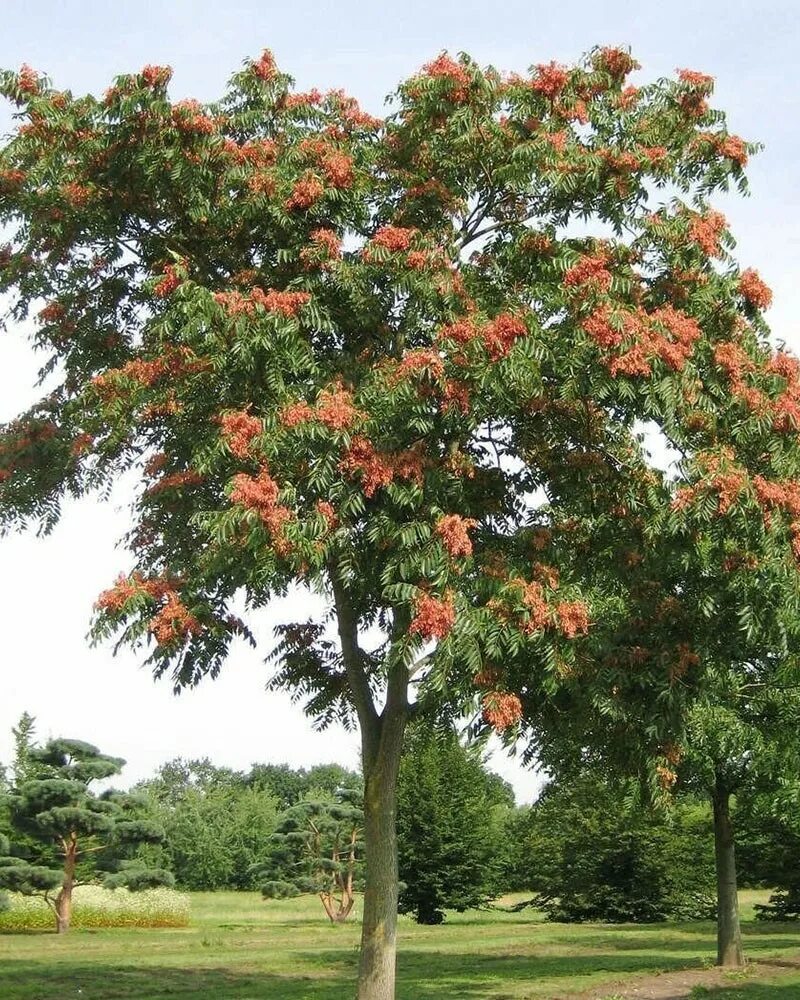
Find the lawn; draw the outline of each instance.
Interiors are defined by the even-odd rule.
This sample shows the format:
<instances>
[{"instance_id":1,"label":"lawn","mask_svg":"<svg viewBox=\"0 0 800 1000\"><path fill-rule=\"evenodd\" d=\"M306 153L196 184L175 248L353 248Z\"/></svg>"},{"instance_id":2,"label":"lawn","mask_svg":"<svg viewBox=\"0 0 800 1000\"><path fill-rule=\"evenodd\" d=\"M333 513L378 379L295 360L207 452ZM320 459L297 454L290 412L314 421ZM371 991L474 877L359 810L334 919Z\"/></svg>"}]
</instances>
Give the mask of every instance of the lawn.
<instances>
[{"instance_id":1,"label":"lawn","mask_svg":"<svg viewBox=\"0 0 800 1000\"><path fill-rule=\"evenodd\" d=\"M263 903L255 893L201 893L192 895L192 924L186 929L144 930L83 930L64 937L41 933L0 935L0 996L5 1000L66 1000L74 997L83 1000L158 1000L181 997L215 1000L342 1000L352 995L357 959L359 924L329 925L317 900L309 898ZM613 994L623 979L710 963L714 954L714 927L710 924L619 926L548 924L530 910L514 913L495 911L450 915L444 926L423 927L401 918L398 997L402 1000L452 1000L459 997L499 1000L568 997L593 987ZM746 946L750 959L800 958L800 929L791 925L756 924L751 920L755 893L744 893ZM774 986L763 981L731 981L731 989L713 995L718 1000L786 1000L800 996L800 976L779 976Z\"/></svg>"}]
</instances>

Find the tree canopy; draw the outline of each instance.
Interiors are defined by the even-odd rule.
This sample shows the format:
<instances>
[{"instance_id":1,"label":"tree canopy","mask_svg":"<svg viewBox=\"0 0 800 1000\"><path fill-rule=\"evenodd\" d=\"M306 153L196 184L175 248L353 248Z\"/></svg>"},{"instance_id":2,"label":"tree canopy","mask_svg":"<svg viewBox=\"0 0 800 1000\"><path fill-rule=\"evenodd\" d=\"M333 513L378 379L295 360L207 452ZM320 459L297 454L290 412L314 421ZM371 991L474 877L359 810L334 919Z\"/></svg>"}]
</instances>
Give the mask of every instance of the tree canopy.
<instances>
[{"instance_id":1,"label":"tree canopy","mask_svg":"<svg viewBox=\"0 0 800 1000\"><path fill-rule=\"evenodd\" d=\"M409 699L440 714L477 701L485 724L506 731L525 716L539 752L548 753L569 703L580 726L596 716L643 718L645 743L665 755L686 701L688 680L719 663L744 663L740 638L767 634L785 649L797 619L796 554L800 547L797 429L800 363L770 345L762 315L772 295L757 273L736 263L726 222L708 199L732 184L745 190L743 168L756 147L728 131L723 114L710 106L713 79L694 70L635 87L626 79L639 65L624 49L598 48L573 67L546 62L512 75L443 53L398 87L387 116L378 120L341 91L296 93L269 53L246 63L218 102L170 101L170 69L154 65L118 78L102 98L59 91L29 67L0 76L0 91L19 106L20 125L0 151L0 219L10 237L0 256L0 290L10 294L12 320L35 316L32 341L44 354L45 396L0 431L0 522L53 526L65 497L108 488L124 469L138 482L128 538L133 565L98 599L96 633L148 648L152 668L181 687L218 673L233 637L253 638L249 613L295 585L324 593L332 621L284 621L279 628L274 684L291 690L321 722L359 720L364 756L367 877L360 997L393 995L393 927L397 858L389 821ZM651 458L639 431L651 425L679 457L668 470ZM715 615L721 627L687 640L691 623ZM249 621L235 616L243 593Z\"/></svg>"}]
</instances>

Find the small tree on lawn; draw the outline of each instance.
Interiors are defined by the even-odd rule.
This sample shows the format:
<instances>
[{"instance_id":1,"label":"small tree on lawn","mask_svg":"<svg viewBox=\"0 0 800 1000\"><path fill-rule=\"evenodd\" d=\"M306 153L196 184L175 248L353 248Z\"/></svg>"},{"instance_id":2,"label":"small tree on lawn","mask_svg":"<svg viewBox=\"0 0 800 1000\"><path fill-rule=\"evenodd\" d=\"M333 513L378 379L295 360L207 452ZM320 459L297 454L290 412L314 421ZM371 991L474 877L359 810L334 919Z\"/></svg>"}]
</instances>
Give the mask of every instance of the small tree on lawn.
<instances>
[{"instance_id":1,"label":"small tree on lawn","mask_svg":"<svg viewBox=\"0 0 800 1000\"><path fill-rule=\"evenodd\" d=\"M464 748L452 728L436 730L423 719L408 730L398 781L398 838L400 887L399 911L413 913L418 923L435 924L444 920L444 909L462 910L484 906L498 894L503 829L499 806L477 750Z\"/></svg>"},{"instance_id":2,"label":"small tree on lawn","mask_svg":"<svg viewBox=\"0 0 800 1000\"><path fill-rule=\"evenodd\" d=\"M262 894L266 899L281 898L311 892L318 894L327 915L334 924L344 922L353 908L356 890L360 885L363 875L363 792L353 789L338 789L334 800L303 800L283 813L273 838L275 863L288 874L291 881L269 879L262 884Z\"/></svg>"},{"instance_id":3,"label":"small tree on lawn","mask_svg":"<svg viewBox=\"0 0 800 1000\"><path fill-rule=\"evenodd\" d=\"M141 843L158 842L164 834L153 824L138 817L136 800L117 791L97 795L89 788L92 782L120 774L124 761L100 753L95 747L78 740L58 739L50 741L44 748L30 750L30 758L37 766L37 777L28 779L9 793L9 807L12 832L18 832L36 840L42 848L42 857L35 862L11 855L0 859L0 887L28 895L41 895L54 912L57 933L69 931L72 907L72 894L76 885L97 882L102 876L93 859L103 851L115 870L105 873L105 883L112 888L125 885L134 890L172 883L170 873L156 869L148 869L125 860L132 848Z\"/></svg>"},{"instance_id":4,"label":"small tree on lawn","mask_svg":"<svg viewBox=\"0 0 800 1000\"><path fill-rule=\"evenodd\" d=\"M169 68L153 66L119 78L101 99L58 91L29 67L1 74L0 90L19 106L20 126L0 151L0 220L10 240L0 253L0 290L9 294L15 321L36 313L33 342L47 353L48 393L0 433L0 517L4 526L56 523L63 498L103 488L134 469L139 483L129 538L134 564L98 602L97 634L151 646L150 664L179 688L218 672L233 638L252 634L232 612L235 595L244 593L249 614L292 587L309 587L326 598L328 618L280 625L275 683L301 697L320 722L357 721L361 732L365 798L366 885L358 993L360 1000L386 1000L394 995L397 893L396 782L411 690L434 716L479 695L487 725L513 728L525 704L558 730L565 718L545 708L580 667L575 641L588 633L597 652L632 602L623 553L602 548L602 571L590 580L581 567L599 522L638 521L646 534L663 529L649 496L665 487L635 435L638 420L654 422L687 459L668 492L688 487L679 516L735 503L741 526L771 539L774 556L789 553L800 506L795 425L797 362L766 350L761 315L770 293L756 273L733 262L724 218L707 203L715 190L744 185L743 167L754 148L728 132L723 115L709 108L712 79L692 70L636 88L626 80L638 64L622 49L601 48L573 67L543 62L524 74L506 74L442 54L398 88L389 117L376 120L340 91L296 93L269 53L246 64L219 102L169 101ZM664 685L642 682L642 705L655 741L682 704L681 687ZM607 670L579 677L587 707L612 697ZM587 512L584 521L545 504L567 498Z\"/></svg>"}]
</instances>

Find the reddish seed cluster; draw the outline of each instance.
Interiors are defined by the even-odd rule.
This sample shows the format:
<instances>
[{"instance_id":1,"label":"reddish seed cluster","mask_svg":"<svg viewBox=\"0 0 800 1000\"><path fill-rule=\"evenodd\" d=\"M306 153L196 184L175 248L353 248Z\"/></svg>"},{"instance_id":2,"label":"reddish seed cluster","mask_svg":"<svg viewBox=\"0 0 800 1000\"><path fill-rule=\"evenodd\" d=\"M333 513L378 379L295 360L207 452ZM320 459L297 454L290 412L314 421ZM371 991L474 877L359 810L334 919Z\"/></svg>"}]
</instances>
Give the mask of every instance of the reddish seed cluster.
<instances>
[{"instance_id":1,"label":"reddish seed cluster","mask_svg":"<svg viewBox=\"0 0 800 1000\"><path fill-rule=\"evenodd\" d=\"M310 237L311 244L316 248L324 252L327 257L334 258L341 256L341 241L335 232L330 229L321 228L311 232Z\"/></svg>"},{"instance_id":2,"label":"reddish seed cluster","mask_svg":"<svg viewBox=\"0 0 800 1000\"><path fill-rule=\"evenodd\" d=\"M748 269L740 274L738 289L740 293L749 304L759 309L767 309L772 303L772 292L759 276L758 272L753 269Z\"/></svg>"},{"instance_id":3,"label":"reddish seed cluster","mask_svg":"<svg viewBox=\"0 0 800 1000\"><path fill-rule=\"evenodd\" d=\"M316 511L325 519L328 530L334 530L338 525L339 521L334 508L330 502L322 500L317 500L315 507Z\"/></svg>"},{"instance_id":4,"label":"reddish seed cluster","mask_svg":"<svg viewBox=\"0 0 800 1000\"><path fill-rule=\"evenodd\" d=\"M326 154L322 159L320 165L327 180L332 187L339 189L349 188L353 184L354 176L354 166L352 158L345 153L334 150Z\"/></svg>"},{"instance_id":5,"label":"reddish seed cluster","mask_svg":"<svg viewBox=\"0 0 800 1000\"><path fill-rule=\"evenodd\" d=\"M719 256L721 252L720 243L720 238L727 226L727 221L722 213L710 211L702 215L696 214L691 217L688 230L689 239L700 247L707 256L712 257Z\"/></svg>"},{"instance_id":6,"label":"reddish seed cluster","mask_svg":"<svg viewBox=\"0 0 800 1000\"><path fill-rule=\"evenodd\" d=\"M178 273L175 265L169 264L164 269L163 276L159 282L154 286L154 294L158 297L165 298L171 295L182 283L182 279Z\"/></svg>"},{"instance_id":7,"label":"reddish seed cluster","mask_svg":"<svg viewBox=\"0 0 800 1000\"><path fill-rule=\"evenodd\" d=\"M355 436L339 464L340 471L350 474L361 474L364 493L368 497L372 497L378 489L388 486L397 477L422 482L424 459L420 449L411 449L402 453L390 454L377 451L371 441L361 436Z\"/></svg>"},{"instance_id":8,"label":"reddish seed cluster","mask_svg":"<svg viewBox=\"0 0 800 1000\"><path fill-rule=\"evenodd\" d=\"M708 93L712 90L714 82L714 77L700 72L687 69L678 69L677 71L680 82L690 87L698 88Z\"/></svg>"},{"instance_id":9,"label":"reddish seed cluster","mask_svg":"<svg viewBox=\"0 0 800 1000\"><path fill-rule=\"evenodd\" d=\"M146 495L151 496L156 495L167 491L201 484L204 480L203 476L195 470L185 470L176 472L163 477L146 490Z\"/></svg>"},{"instance_id":10,"label":"reddish seed cluster","mask_svg":"<svg viewBox=\"0 0 800 1000\"><path fill-rule=\"evenodd\" d=\"M537 72L531 84L531 88L535 91L542 94L552 100L558 96L567 84L569 77L568 71L554 61L548 64L541 64L536 67Z\"/></svg>"},{"instance_id":11,"label":"reddish seed cluster","mask_svg":"<svg viewBox=\"0 0 800 1000\"><path fill-rule=\"evenodd\" d=\"M76 181L72 181L62 186L61 191L62 195L67 203L74 208L81 208L86 206L92 197L92 192L89 187Z\"/></svg>"},{"instance_id":12,"label":"reddish seed cluster","mask_svg":"<svg viewBox=\"0 0 800 1000\"><path fill-rule=\"evenodd\" d=\"M179 102L173 106L172 115L173 124L180 132L198 134L210 134L218 130L218 123L206 114L201 104L196 99L187 99Z\"/></svg>"},{"instance_id":13,"label":"reddish seed cluster","mask_svg":"<svg viewBox=\"0 0 800 1000\"><path fill-rule=\"evenodd\" d=\"M793 518L800 518L800 482L795 480L775 481L770 481L760 476L753 476L753 485L759 502L766 512L774 510L783 510Z\"/></svg>"},{"instance_id":14,"label":"reddish seed cluster","mask_svg":"<svg viewBox=\"0 0 800 1000\"><path fill-rule=\"evenodd\" d=\"M128 576L120 574L112 587L100 594L95 604L95 609L116 614L122 611L127 603L134 598L145 596L151 599L159 600L174 589L175 581L161 577L145 578L138 571Z\"/></svg>"},{"instance_id":15,"label":"reddish seed cluster","mask_svg":"<svg viewBox=\"0 0 800 1000\"><path fill-rule=\"evenodd\" d=\"M584 602L577 601L573 602L560 602L555 609L560 630L566 638L574 638L579 635L586 635L589 630L589 623L588 610Z\"/></svg>"},{"instance_id":16,"label":"reddish seed cluster","mask_svg":"<svg viewBox=\"0 0 800 1000\"><path fill-rule=\"evenodd\" d=\"M320 104L323 98L322 92L313 87L311 91L305 92L299 92L287 95L283 104L284 108L290 110L299 107L303 107L314 106Z\"/></svg>"},{"instance_id":17,"label":"reddish seed cluster","mask_svg":"<svg viewBox=\"0 0 800 1000\"><path fill-rule=\"evenodd\" d=\"M614 316L610 307L604 304L583 320L581 326L597 345L604 348L612 348L618 346L623 341L623 333L617 329L612 320ZM625 331L626 318L631 315L627 313L621 313L617 321Z\"/></svg>"},{"instance_id":18,"label":"reddish seed cluster","mask_svg":"<svg viewBox=\"0 0 800 1000\"><path fill-rule=\"evenodd\" d=\"M468 98L471 81L470 75L465 67L451 59L447 54L443 53L436 59L423 66L423 73L430 78L445 80L450 84L450 97L454 102L461 103Z\"/></svg>"},{"instance_id":19,"label":"reddish seed cluster","mask_svg":"<svg viewBox=\"0 0 800 1000\"><path fill-rule=\"evenodd\" d=\"M616 81L621 81L632 71L639 68L639 63L625 50L612 47L602 47L596 57L595 64L598 69L605 71Z\"/></svg>"},{"instance_id":20,"label":"reddish seed cluster","mask_svg":"<svg viewBox=\"0 0 800 1000\"><path fill-rule=\"evenodd\" d=\"M263 431L263 425L260 419L251 415L245 411L235 411L225 414L221 419L222 435L229 450L238 458L245 459L249 457L252 441Z\"/></svg>"},{"instance_id":21,"label":"reddish seed cluster","mask_svg":"<svg viewBox=\"0 0 800 1000\"><path fill-rule=\"evenodd\" d=\"M17 82L19 90L24 94L35 95L39 90L39 74L27 64L23 64L20 69Z\"/></svg>"},{"instance_id":22,"label":"reddish seed cluster","mask_svg":"<svg viewBox=\"0 0 800 1000\"><path fill-rule=\"evenodd\" d=\"M258 61L252 62L252 71L257 78L266 82L273 80L277 75L278 71L274 57L270 50L265 49Z\"/></svg>"},{"instance_id":23,"label":"reddish seed cluster","mask_svg":"<svg viewBox=\"0 0 800 1000\"><path fill-rule=\"evenodd\" d=\"M662 765L657 765L655 769L659 786L665 791L671 788L677 781L677 775L673 770L666 766Z\"/></svg>"},{"instance_id":24,"label":"reddish seed cluster","mask_svg":"<svg viewBox=\"0 0 800 1000\"><path fill-rule=\"evenodd\" d=\"M452 592L447 592L442 600L427 594L420 595L416 600L414 606L414 616L409 627L409 633L419 635L426 640L439 639L444 639L452 629L456 618L454 599Z\"/></svg>"},{"instance_id":25,"label":"reddish seed cluster","mask_svg":"<svg viewBox=\"0 0 800 1000\"><path fill-rule=\"evenodd\" d=\"M324 191L324 186L321 180L314 174L307 171L295 184L290 195L285 204L286 210L291 211L296 209L307 210L323 197Z\"/></svg>"},{"instance_id":26,"label":"reddish seed cluster","mask_svg":"<svg viewBox=\"0 0 800 1000\"><path fill-rule=\"evenodd\" d=\"M318 396L315 415L318 420L333 430L346 430L365 415L354 406L352 393L343 387L341 383L335 383L332 387L321 390Z\"/></svg>"},{"instance_id":27,"label":"reddish seed cluster","mask_svg":"<svg viewBox=\"0 0 800 1000\"><path fill-rule=\"evenodd\" d=\"M443 412L453 412L457 411L463 414L469 413L471 404L471 396L469 388L465 383L457 380L448 380L445 385L442 395L442 403L441 408Z\"/></svg>"},{"instance_id":28,"label":"reddish seed cluster","mask_svg":"<svg viewBox=\"0 0 800 1000\"><path fill-rule=\"evenodd\" d=\"M167 376L177 378L206 370L209 362L197 357L189 348L169 349L160 357L152 359L135 358L118 369L111 369L94 377L92 383L102 397L113 395L120 379L137 383L143 387L151 387Z\"/></svg>"},{"instance_id":29,"label":"reddish seed cluster","mask_svg":"<svg viewBox=\"0 0 800 1000\"><path fill-rule=\"evenodd\" d=\"M607 291L611 284L612 276L607 269L608 259L604 254L582 256L577 263L567 270L564 277L564 284L568 287L578 287L589 286L596 291Z\"/></svg>"},{"instance_id":30,"label":"reddish seed cluster","mask_svg":"<svg viewBox=\"0 0 800 1000\"><path fill-rule=\"evenodd\" d=\"M64 318L66 311L64 305L56 301L48 302L39 312L38 317L42 323L55 323L59 322Z\"/></svg>"},{"instance_id":31,"label":"reddish seed cluster","mask_svg":"<svg viewBox=\"0 0 800 1000\"><path fill-rule=\"evenodd\" d=\"M542 584L537 581L527 582L521 579L512 581L522 590L521 601L528 613L528 617L522 626L522 630L528 634L539 632L548 627L552 621L551 611L544 598L544 590Z\"/></svg>"},{"instance_id":32,"label":"reddish seed cluster","mask_svg":"<svg viewBox=\"0 0 800 1000\"><path fill-rule=\"evenodd\" d=\"M173 73L172 68L168 66L146 65L141 71L140 75L145 86L152 88L165 87L169 82Z\"/></svg>"},{"instance_id":33,"label":"reddish seed cluster","mask_svg":"<svg viewBox=\"0 0 800 1000\"><path fill-rule=\"evenodd\" d=\"M521 317L505 313L496 317L485 326L481 332L482 338L490 358L495 361L506 356L510 352L516 341L527 334L527 328Z\"/></svg>"},{"instance_id":34,"label":"reddish seed cluster","mask_svg":"<svg viewBox=\"0 0 800 1000\"><path fill-rule=\"evenodd\" d=\"M225 137L222 148L239 164L248 164L258 167L267 167L273 165L277 156L277 147L274 141L268 139L250 140L240 146L237 142L229 137Z\"/></svg>"},{"instance_id":35,"label":"reddish seed cluster","mask_svg":"<svg viewBox=\"0 0 800 1000\"><path fill-rule=\"evenodd\" d=\"M478 522L471 518L464 518L456 514L442 516L437 522L435 531L440 537L445 548L453 558L466 558L472 555L473 545L467 531L477 526Z\"/></svg>"},{"instance_id":36,"label":"reddish seed cluster","mask_svg":"<svg viewBox=\"0 0 800 1000\"><path fill-rule=\"evenodd\" d=\"M310 293L272 290L265 292L256 287L246 295L236 291L215 293L214 298L217 303L224 308L229 315L234 316L243 314L248 315L253 315L257 307L263 308L266 312L278 314L288 318L297 316L300 308L309 302L311 297Z\"/></svg>"},{"instance_id":37,"label":"reddish seed cluster","mask_svg":"<svg viewBox=\"0 0 800 1000\"><path fill-rule=\"evenodd\" d=\"M444 364L440 355L432 349L421 348L406 352L397 366L392 379L396 382L420 372L426 373L433 379L438 381L444 378Z\"/></svg>"},{"instance_id":38,"label":"reddish seed cluster","mask_svg":"<svg viewBox=\"0 0 800 1000\"><path fill-rule=\"evenodd\" d=\"M391 226L385 226L378 230L371 242L372 246L383 248L392 252L399 252L408 250L412 240L418 231L413 228L406 228Z\"/></svg>"},{"instance_id":39,"label":"reddish seed cluster","mask_svg":"<svg viewBox=\"0 0 800 1000\"><path fill-rule=\"evenodd\" d=\"M279 417L279 421L282 426L290 429L313 420L316 414L314 409L306 401L300 401L288 405L282 409Z\"/></svg>"},{"instance_id":40,"label":"reddish seed cluster","mask_svg":"<svg viewBox=\"0 0 800 1000\"><path fill-rule=\"evenodd\" d=\"M522 705L520 700L516 695L497 691L492 691L485 694L482 700L482 719L496 731L501 732L517 724L522 717Z\"/></svg>"},{"instance_id":41,"label":"reddish seed cluster","mask_svg":"<svg viewBox=\"0 0 800 1000\"><path fill-rule=\"evenodd\" d=\"M278 534L291 515L287 508L277 503L279 492L278 486L269 474L265 466L256 478L242 472L233 478L233 489L230 496L231 502L246 509L256 511L262 521L273 534Z\"/></svg>"},{"instance_id":42,"label":"reddish seed cluster","mask_svg":"<svg viewBox=\"0 0 800 1000\"><path fill-rule=\"evenodd\" d=\"M166 601L164 605L150 621L149 628L159 646L169 647L184 643L190 635L199 633L201 629L200 623L196 617L190 613L181 600L177 592L171 591L166 594Z\"/></svg>"}]
</instances>

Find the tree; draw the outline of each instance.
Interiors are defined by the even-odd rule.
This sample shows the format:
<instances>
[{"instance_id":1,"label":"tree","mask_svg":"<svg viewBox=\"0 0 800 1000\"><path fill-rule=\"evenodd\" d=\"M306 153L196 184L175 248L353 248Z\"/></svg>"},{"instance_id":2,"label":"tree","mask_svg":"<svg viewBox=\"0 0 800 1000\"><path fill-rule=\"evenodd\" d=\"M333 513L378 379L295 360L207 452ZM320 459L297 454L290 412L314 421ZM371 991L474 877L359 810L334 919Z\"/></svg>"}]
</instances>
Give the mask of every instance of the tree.
<instances>
[{"instance_id":1,"label":"tree","mask_svg":"<svg viewBox=\"0 0 800 1000\"><path fill-rule=\"evenodd\" d=\"M289 881L270 877L262 883L262 894L266 899L281 898L306 892L318 894L327 915L332 923L342 923L348 918L355 901L355 891L361 880L363 868L363 792L359 789L339 789L334 800L306 799L289 808L282 816L273 838L276 850L273 864L262 872L262 877L274 875L274 861L287 872Z\"/></svg>"},{"instance_id":2,"label":"tree","mask_svg":"<svg viewBox=\"0 0 800 1000\"><path fill-rule=\"evenodd\" d=\"M98 880L99 874L91 859L103 850L113 861L115 870L107 873L105 882L111 888L126 885L132 889L142 889L173 882L167 871L145 868L125 857L139 843L160 841L163 832L138 816L136 799L110 790L98 796L89 787L93 781L106 779L120 773L124 761L100 753L96 747L78 740L59 739L49 741L44 748L29 750L29 759L35 766L36 777L29 778L11 792L9 802L12 831L38 839L44 854L33 862L23 857L9 856L0 859L0 887L28 895L42 895L54 913L58 934L69 930L74 886Z\"/></svg>"},{"instance_id":3,"label":"tree","mask_svg":"<svg viewBox=\"0 0 800 1000\"><path fill-rule=\"evenodd\" d=\"M11 778L14 784L19 785L29 778L36 776L36 763L31 758L31 753L36 744L35 737L35 718L25 711L20 718L16 726L12 728L12 735L14 742L14 756L11 767Z\"/></svg>"},{"instance_id":4,"label":"tree","mask_svg":"<svg viewBox=\"0 0 800 1000\"><path fill-rule=\"evenodd\" d=\"M253 639L251 628L230 613L234 595L244 591L250 612L293 587L311 587L327 599L328 619L280 624L274 683L301 697L318 721L360 725L365 792L366 885L358 993L360 1000L386 1000L394 995L397 886L395 791L405 725L414 703L435 715L450 715L479 694L486 725L510 728L527 708L542 730L562 728L556 697L584 662L597 662L617 621L630 619L630 570L637 553L592 546L601 513L608 541L618 520L628 536L662 531L664 499L692 547L692 520L718 514L786 563L800 514L794 424L799 370L793 357L768 350L761 312L771 295L755 271L737 268L723 217L707 205L713 191L744 183L743 166L754 147L728 132L722 114L709 108L712 79L690 70L638 88L625 83L636 63L626 51L604 47L571 68L548 63L511 77L443 54L398 88L389 117L376 120L341 92L296 94L269 54L247 63L218 103L169 102L169 69L153 66L120 78L101 99L58 91L29 67L0 78L1 91L18 105L22 123L0 152L0 221L9 231L0 277L16 322L38 311L33 342L48 353L51 390L0 434L0 518L6 527L55 524L63 498L104 488L125 469L141 474L129 539L134 565L98 602L97 635L151 648L149 663L179 688L218 672L234 637ZM652 743L670 729L683 701L681 687L667 682L668 661L683 671L696 653L676 645L665 629L664 663L639 692ZM685 457L673 478L658 472L635 433L642 419L658 427ZM579 678L587 707L611 699L616 666ZM587 583L586 554L602 569ZM678 196L659 207L658 187Z\"/></svg>"},{"instance_id":5,"label":"tree","mask_svg":"<svg viewBox=\"0 0 800 1000\"><path fill-rule=\"evenodd\" d=\"M781 690L774 670L758 673L754 664L753 669L736 683L730 678L713 706L696 706L688 718L685 747L678 774L689 787L699 788L709 797L713 808L717 883L718 935L718 965L743 965L744 957L739 918L735 825L731 804L737 794L770 791L775 795L784 781L796 778L800 764L800 747L796 722L799 703L795 692Z\"/></svg>"},{"instance_id":6,"label":"tree","mask_svg":"<svg viewBox=\"0 0 800 1000\"><path fill-rule=\"evenodd\" d=\"M250 787L244 773L216 767L208 759L185 761L179 758L161 766L155 777L137 786L137 790L147 798L150 817L164 830L163 840L156 848L146 847L139 854L145 860L159 864L172 872L179 886L190 890L253 889L260 887L254 871L266 861L271 836L275 831L278 813L276 797L268 791Z\"/></svg>"},{"instance_id":7,"label":"tree","mask_svg":"<svg viewBox=\"0 0 800 1000\"><path fill-rule=\"evenodd\" d=\"M712 824L708 808L691 801L675 802L667 812L655 812L642 802L638 787L629 782L612 784L598 774L586 773L570 781L550 783L524 817L517 820L514 831L519 841L518 861L523 867L517 878L519 885L537 892L533 903L555 921L655 922L670 919L706 919L714 913L714 861L710 833Z\"/></svg>"},{"instance_id":8,"label":"tree","mask_svg":"<svg viewBox=\"0 0 800 1000\"><path fill-rule=\"evenodd\" d=\"M399 900L399 911L413 913L418 923L435 924L444 920L444 908L462 910L484 906L498 894L501 874L503 819L498 810L498 789L487 774L477 751L463 748L456 733L452 729L436 730L422 720L408 730L398 778L398 847L401 888ZM502 813L508 812L507 799L501 806Z\"/></svg>"}]
</instances>

